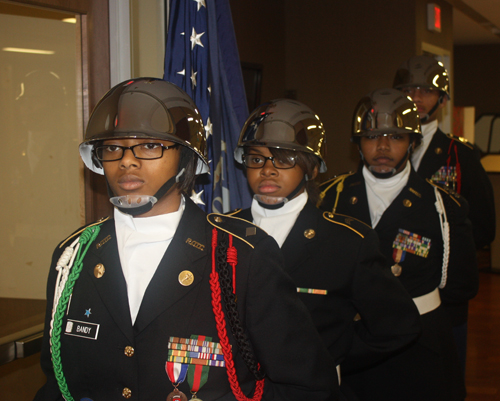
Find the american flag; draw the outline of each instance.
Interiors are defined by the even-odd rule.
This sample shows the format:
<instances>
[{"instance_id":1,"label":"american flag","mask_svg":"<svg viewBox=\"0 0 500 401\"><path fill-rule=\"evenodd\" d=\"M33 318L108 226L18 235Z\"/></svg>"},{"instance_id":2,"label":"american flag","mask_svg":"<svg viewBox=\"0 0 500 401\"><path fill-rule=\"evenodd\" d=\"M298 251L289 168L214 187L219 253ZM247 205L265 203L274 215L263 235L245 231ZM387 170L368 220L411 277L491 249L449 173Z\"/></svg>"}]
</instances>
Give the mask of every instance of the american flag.
<instances>
[{"instance_id":1,"label":"american flag","mask_svg":"<svg viewBox=\"0 0 500 401\"><path fill-rule=\"evenodd\" d=\"M228 0L170 0L168 32L165 59L164 79L174 83L185 90L195 102L202 116L207 137L208 155L210 163L210 175L203 175L198 178L196 191L201 193L202 207L208 212L225 212L238 208L248 208L251 203L251 196L244 173L239 164L234 161L233 153L237 143L239 133L248 115L248 111L243 80L229 4Z\"/></svg>"}]
</instances>

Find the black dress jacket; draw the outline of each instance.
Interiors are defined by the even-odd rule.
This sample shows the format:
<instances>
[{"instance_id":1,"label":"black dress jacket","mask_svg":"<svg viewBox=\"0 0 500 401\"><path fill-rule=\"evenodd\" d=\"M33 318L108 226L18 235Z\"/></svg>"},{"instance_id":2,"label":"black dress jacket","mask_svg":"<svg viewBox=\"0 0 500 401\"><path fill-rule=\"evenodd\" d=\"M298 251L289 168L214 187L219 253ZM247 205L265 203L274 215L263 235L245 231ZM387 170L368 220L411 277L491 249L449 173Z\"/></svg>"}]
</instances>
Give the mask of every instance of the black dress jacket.
<instances>
[{"instance_id":1,"label":"black dress jacket","mask_svg":"<svg viewBox=\"0 0 500 401\"><path fill-rule=\"evenodd\" d=\"M336 362L340 367L341 375L370 366L416 340L421 330L418 312L411 298L395 277L391 274L379 249L379 242L375 231L365 224L347 216L324 213L308 202L302 210L281 249L285 260L285 269L297 287L301 299L309 310L315 325ZM246 209L233 215L252 221L251 209Z\"/></svg>"},{"instance_id":2,"label":"black dress jacket","mask_svg":"<svg viewBox=\"0 0 500 401\"><path fill-rule=\"evenodd\" d=\"M212 269L212 238L214 228L219 237L228 233L233 235L233 245L237 249L236 284L237 307L241 324L249 340L255 358L266 376L263 400L337 400L337 383L331 379L336 369L320 339L305 308L298 298L294 286L282 269L283 261L276 242L256 226L227 216L207 215L187 198L185 209L176 232L145 293L135 324L131 322L126 285L119 259L114 219L105 221L97 238L91 245L83 261L83 269L74 287L69 307L63 319L63 332L61 336L61 360L69 391L75 400L123 400L124 395L137 400L165 400L174 389L166 373L169 344L195 335L209 337L211 342L219 343L212 303L210 276ZM56 275L55 266L63 250L58 247L54 254L47 287L48 306L41 363L48 381L37 394L35 400L62 400L52 366L49 339L49 327ZM197 394L202 400L235 400L225 368L212 366L209 370L208 378ZM247 396L251 396L255 387L255 379L243 361L240 350L225 318L239 383ZM74 335L75 331L68 333L68 321L72 327L98 327L95 338ZM180 283L183 270L190 272L195 279L192 283ZM178 388L191 399L190 389L187 378ZM94 269L99 263L104 266L104 274L99 278Z\"/></svg>"},{"instance_id":3,"label":"black dress jacket","mask_svg":"<svg viewBox=\"0 0 500 401\"><path fill-rule=\"evenodd\" d=\"M489 244L495 239L496 225L494 195L491 183L480 161L479 152L473 145L456 136L443 133L439 128L434 135L421 161L417 172L421 177L431 179L443 167L460 165L461 177L461 184L460 193L467 201L469 205L469 218L472 222L474 239L478 249ZM455 185L456 192L459 185Z\"/></svg>"},{"instance_id":4,"label":"black dress jacket","mask_svg":"<svg viewBox=\"0 0 500 401\"><path fill-rule=\"evenodd\" d=\"M379 394L376 399L393 400L464 400L465 388L454 345L449 317L441 306L436 309L422 315L423 332L418 342L410 348L381 364L360 374L344 378L348 385L355 390L361 400L372 400L373 394ZM405 252L404 260L398 262L402 269L398 278L412 297L418 297L434 291L441 283L443 260L443 239L436 206L435 185L427 182L412 170L408 182L383 214L375 229L379 236L382 252L390 265L395 265L395 250L393 246L403 229L409 237L414 233L420 246L428 239L430 247L427 256L420 256L410 250ZM461 303L475 296L478 289L478 276L475 258L475 250L470 223L467 218L467 202L459 196L439 187L450 225L450 251L446 286L440 290L441 299L449 303ZM344 176L343 187L337 192L338 183L330 187L331 181L322 184L323 189L330 186L321 206L325 210L332 210L337 199L337 212L351 215L370 225L371 223L365 183L361 168L354 174Z\"/></svg>"}]
</instances>

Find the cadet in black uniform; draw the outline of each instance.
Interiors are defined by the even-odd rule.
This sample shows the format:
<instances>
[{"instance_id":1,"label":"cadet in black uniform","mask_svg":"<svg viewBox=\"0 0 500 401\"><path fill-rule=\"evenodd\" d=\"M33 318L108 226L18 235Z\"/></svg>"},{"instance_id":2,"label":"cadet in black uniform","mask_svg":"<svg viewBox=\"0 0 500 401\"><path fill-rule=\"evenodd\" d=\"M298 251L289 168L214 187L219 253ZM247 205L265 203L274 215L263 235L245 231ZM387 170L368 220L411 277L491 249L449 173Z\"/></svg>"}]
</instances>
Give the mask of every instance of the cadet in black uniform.
<instances>
[{"instance_id":1,"label":"cadet in black uniform","mask_svg":"<svg viewBox=\"0 0 500 401\"><path fill-rule=\"evenodd\" d=\"M472 223L474 239L477 249L490 245L495 237L496 226L494 196L491 183L480 161L479 150L463 138L443 133L438 127L438 114L450 98L448 72L442 64L431 56L414 56L402 64L396 73L393 86L408 95L416 104L422 125L423 143L412 155L412 165L420 176L446 186L451 190L463 196L469 203L469 218ZM451 305L443 303L451 317L462 366L465 373L467 335L468 301Z\"/></svg>"},{"instance_id":2,"label":"cadet in black uniform","mask_svg":"<svg viewBox=\"0 0 500 401\"><path fill-rule=\"evenodd\" d=\"M448 318L441 305L441 299L454 303L472 298L477 292L478 279L475 261L475 252L470 223L467 219L468 204L461 196L422 178L412 169L410 159L412 151L421 140L419 116L415 104L399 90L382 88L361 99L355 111L352 141L358 145L363 163L356 173L340 176L321 185L324 197L321 209L351 215L374 227L380 238L381 249L391 266L392 271L413 298L420 312L424 331L417 343L387 361L364 372L342 378L363 400L464 400L465 388Z\"/></svg>"},{"instance_id":3,"label":"cadet in black uniform","mask_svg":"<svg viewBox=\"0 0 500 401\"><path fill-rule=\"evenodd\" d=\"M185 195L191 191L195 175L208 171L202 120L193 102L179 87L158 79L140 78L124 82L111 89L98 104L91 115L80 153L88 169L106 176L111 201L115 206L114 215L79 230L60 244L54 253L47 286L48 306L41 363L48 382L37 393L36 400L119 400L123 399L150 400L302 400L307 399L336 400L337 383L331 379L335 368L290 280L282 271L282 258L275 241L256 226L232 217L214 214L207 215Z\"/></svg>"},{"instance_id":4,"label":"cadet in black uniform","mask_svg":"<svg viewBox=\"0 0 500 401\"><path fill-rule=\"evenodd\" d=\"M316 207L317 187L313 181L318 172L327 171L323 156L326 147L324 125L311 109L300 102L284 99L278 99L262 105L251 114L241 132L234 158L245 166L248 182L255 195L251 208L232 214L257 224L276 239L284 255L286 272L290 275L318 330L342 373L360 369L373 364L415 340L421 331L418 312L409 295L385 266L385 261L380 252L377 234L367 225L348 216L319 211Z\"/></svg>"}]
</instances>

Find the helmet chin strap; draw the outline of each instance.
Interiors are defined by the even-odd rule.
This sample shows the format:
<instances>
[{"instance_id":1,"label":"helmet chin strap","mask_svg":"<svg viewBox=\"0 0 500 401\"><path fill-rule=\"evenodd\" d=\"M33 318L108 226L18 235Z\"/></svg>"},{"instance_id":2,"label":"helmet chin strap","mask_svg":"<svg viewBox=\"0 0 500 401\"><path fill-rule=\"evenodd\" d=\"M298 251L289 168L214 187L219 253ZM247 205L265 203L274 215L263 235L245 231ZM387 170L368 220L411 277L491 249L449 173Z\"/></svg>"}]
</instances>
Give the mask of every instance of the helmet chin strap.
<instances>
[{"instance_id":1,"label":"helmet chin strap","mask_svg":"<svg viewBox=\"0 0 500 401\"><path fill-rule=\"evenodd\" d=\"M445 96L441 93L436 103L433 107L425 116L420 119L421 123L422 124L426 124L429 120L430 118L442 103L443 101L443 96Z\"/></svg>"},{"instance_id":2,"label":"helmet chin strap","mask_svg":"<svg viewBox=\"0 0 500 401\"><path fill-rule=\"evenodd\" d=\"M180 182L184 179L185 168L188 162L188 152L181 152L181 155L179 163L178 174L167 180L158 190L153 196L149 195L135 195L114 196L108 181L106 177L108 193L111 203L122 212L134 216L141 215L150 211L157 202L160 199L168 193L174 185Z\"/></svg>"},{"instance_id":3,"label":"helmet chin strap","mask_svg":"<svg viewBox=\"0 0 500 401\"><path fill-rule=\"evenodd\" d=\"M371 174L377 178L382 179L387 179L392 177L397 174L398 170L407 162L411 154L412 147L412 143L411 142L406 152L406 156L401 159L400 162L398 162L396 166L391 169L391 171L384 173L382 173L374 171L373 166L369 165L365 159L361 151L362 150L359 150L361 157L362 160L364 164L371 173Z\"/></svg>"},{"instance_id":4,"label":"helmet chin strap","mask_svg":"<svg viewBox=\"0 0 500 401\"><path fill-rule=\"evenodd\" d=\"M306 173L298 185L288 196L284 197L280 197L264 195L256 194L255 193L254 198L260 206L266 209L272 209L270 210L278 209L284 206L287 202L291 200L296 196L306 183L309 179Z\"/></svg>"}]
</instances>

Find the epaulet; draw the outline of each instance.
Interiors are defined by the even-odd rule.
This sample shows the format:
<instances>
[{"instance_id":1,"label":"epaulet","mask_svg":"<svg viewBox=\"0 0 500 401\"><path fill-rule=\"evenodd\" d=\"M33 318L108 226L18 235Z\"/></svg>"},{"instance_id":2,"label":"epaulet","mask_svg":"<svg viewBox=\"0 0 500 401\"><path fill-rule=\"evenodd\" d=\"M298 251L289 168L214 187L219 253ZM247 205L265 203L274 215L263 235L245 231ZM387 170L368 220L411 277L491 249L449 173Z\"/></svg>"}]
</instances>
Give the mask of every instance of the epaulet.
<instances>
[{"instance_id":1,"label":"epaulet","mask_svg":"<svg viewBox=\"0 0 500 401\"><path fill-rule=\"evenodd\" d=\"M229 212L225 213L226 216L234 216L241 212L243 210L240 208L238 208Z\"/></svg>"},{"instance_id":2,"label":"epaulet","mask_svg":"<svg viewBox=\"0 0 500 401\"><path fill-rule=\"evenodd\" d=\"M86 229L93 226L98 225L110 219L110 216L106 216L108 217L103 217L97 220L97 221L84 226L72 234L63 241L59 246L59 248L61 248L70 240L80 234Z\"/></svg>"},{"instance_id":3,"label":"epaulet","mask_svg":"<svg viewBox=\"0 0 500 401\"><path fill-rule=\"evenodd\" d=\"M344 227L354 232L360 236L360 237L364 238L367 233L373 229L369 225L353 217L337 213L334 213L326 211L323 214L323 218L328 221Z\"/></svg>"},{"instance_id":4,"label":"epaulet","mask_svg":"<svg viewBox=\"0 0 500 401\"><path fill-rule=\"evenodd\" d=\"M228 233L239 239L254 249L256 243L263 237L267 235L263 229L244 219L228 215L215 213L207 214L207 219L210 224L218 229Z\"/></svg>"},{"instance_id":5,"label":"epaulet","mask_svg":"<svg viewBox=\"0 0 500 401\"><path fill-rule=\"evenodd\" d=\"M461 200L460 202L461 197L455 192L448 187L437 183L433 181L428 178L426 178L426 180L429 184L438 189L449 197L460 206L461 206Z\"/></svg>"},{"instance_id":6,"label":"epaulet","mask_svg":"<svg viewBox=\"0 0 500 401\"><path fill-rule=\"evenodd\" d=\"M471 149L473 150L474 148L474 146L466 139L462 137L456 136L450 133L446 133L448 134L444 134L450 139L459 142Z\"/></svg>"}]
</instances>

